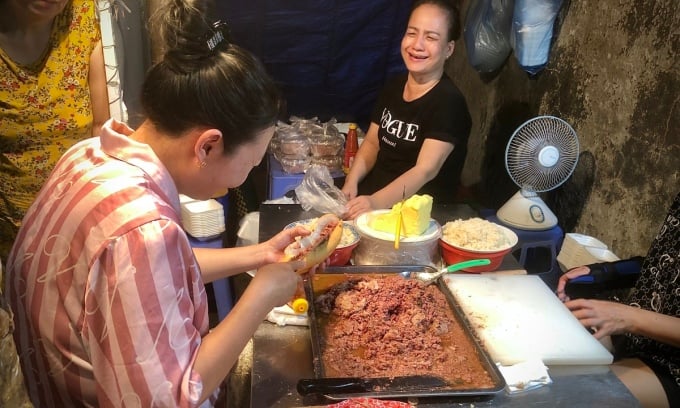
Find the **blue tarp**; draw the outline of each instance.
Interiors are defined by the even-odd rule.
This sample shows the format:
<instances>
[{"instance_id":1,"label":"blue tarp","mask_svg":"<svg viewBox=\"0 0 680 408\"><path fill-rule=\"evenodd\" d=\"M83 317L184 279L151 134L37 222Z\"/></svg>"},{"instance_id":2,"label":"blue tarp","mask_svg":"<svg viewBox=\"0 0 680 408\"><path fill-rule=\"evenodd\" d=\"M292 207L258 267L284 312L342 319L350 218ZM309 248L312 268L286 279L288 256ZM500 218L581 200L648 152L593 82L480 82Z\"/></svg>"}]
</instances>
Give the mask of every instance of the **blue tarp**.
<instances>
[{"instance_id":1,"label":"blue tarp","mask_svg":"<svg viewBox=\"0 0 680 408\"><path fill-rule=\"evenodd\" d=\"M369 116L378 93L389 76L405 71L399 48L413 0L233 0L217 2L219 16L228 22L233 41L249 50L259 57L281 87L287 100L287 116L316 117L325 122L333 116L340 122L358 122L364 129L369 121Z\"/></svg>"}]
</instances>

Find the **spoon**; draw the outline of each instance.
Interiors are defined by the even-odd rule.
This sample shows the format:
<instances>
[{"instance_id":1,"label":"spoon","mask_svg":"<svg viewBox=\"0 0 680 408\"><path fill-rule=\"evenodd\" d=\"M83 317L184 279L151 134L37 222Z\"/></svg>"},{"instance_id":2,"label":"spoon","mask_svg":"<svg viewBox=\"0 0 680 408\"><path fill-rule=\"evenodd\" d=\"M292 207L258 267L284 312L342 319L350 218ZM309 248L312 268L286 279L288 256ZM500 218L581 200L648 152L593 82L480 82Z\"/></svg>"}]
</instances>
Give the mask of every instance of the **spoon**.
<instances>
[{"instance_id":1,"label":"spoon","mask_svg":"<svg viewBox=\"0 0 680 408\"><path fill-rule=\"evenodd\" d=\"M408 278L421 280L423 282L427 285L431 284L444 274L475 266L481 266L490 264L490 259L474 259L453 264L436 272L413 272L405 271L400 273L403 277Z\"/></svg>"}]
</instances>

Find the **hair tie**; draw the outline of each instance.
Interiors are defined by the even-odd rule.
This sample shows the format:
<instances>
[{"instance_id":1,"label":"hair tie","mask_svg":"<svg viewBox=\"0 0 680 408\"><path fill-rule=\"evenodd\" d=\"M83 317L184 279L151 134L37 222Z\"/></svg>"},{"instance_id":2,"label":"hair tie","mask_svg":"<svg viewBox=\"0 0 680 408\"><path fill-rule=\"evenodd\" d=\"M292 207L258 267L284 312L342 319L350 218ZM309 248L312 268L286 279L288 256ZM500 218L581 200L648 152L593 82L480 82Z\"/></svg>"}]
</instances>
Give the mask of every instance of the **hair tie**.
<instances>
[{"instance_id":1,"label":"hair tie","mask_svg":"<svg viewBox=\"0 0 680 408\"><path fill-rule=\"evenodd\" d=\"M226 40L228 44L228 38L229 29L227 23L217 20L213 25L213 33L206 42L208 49L212 51L221 43ZM224 31L226 31L226 37L224 32Z\"/></svg>"}]
</instances>

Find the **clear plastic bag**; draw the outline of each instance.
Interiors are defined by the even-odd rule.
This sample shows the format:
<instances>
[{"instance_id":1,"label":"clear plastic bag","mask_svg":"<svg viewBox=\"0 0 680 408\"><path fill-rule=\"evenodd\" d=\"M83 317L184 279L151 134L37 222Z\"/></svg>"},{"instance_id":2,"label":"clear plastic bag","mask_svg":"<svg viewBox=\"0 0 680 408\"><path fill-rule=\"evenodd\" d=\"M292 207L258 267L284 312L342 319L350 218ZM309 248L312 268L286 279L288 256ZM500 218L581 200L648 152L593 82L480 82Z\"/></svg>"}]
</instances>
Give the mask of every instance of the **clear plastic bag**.
<instances>
[{"instance_id":1,"label":"clear plastic bag","mask_svg":"<svg viewBox=\"0 0 680 408\"><path fill-rule=\"evenodd\" d=\"M511 52L510 36L514 6L514 0L476 0L470 5L466 17L464 33L465 43L469 62L478 72L485 73L494 72L502 66Z\"/></svg>"},{"instance_id":2,"label":"clear plastic bag","mask_svg":"<svg viewBox=\"0 0 680 408\"><path fill-rule=\"evenodd\" d=\"M553 35L554 23L562 5L562 0L515 0L512 27L511 43L514 49L515 56L521 68L531 75L537 75L547 64Z\"/></svg>"},{"instance_id":3,"label":"clear plastic bag","mask_svg":"<svg viewBox=\"0 0 680 408\"><path fill-rule=\"evenodd\" d=\"M304 210L307 211L314 209L323 213L332 213L341 217L346 213L346 206L347 200L341 190L334 185L333 179L327 167L317 164L312 164L307 170L301 184L295 188L296 197Z\"/></svg>"}]
</instances>

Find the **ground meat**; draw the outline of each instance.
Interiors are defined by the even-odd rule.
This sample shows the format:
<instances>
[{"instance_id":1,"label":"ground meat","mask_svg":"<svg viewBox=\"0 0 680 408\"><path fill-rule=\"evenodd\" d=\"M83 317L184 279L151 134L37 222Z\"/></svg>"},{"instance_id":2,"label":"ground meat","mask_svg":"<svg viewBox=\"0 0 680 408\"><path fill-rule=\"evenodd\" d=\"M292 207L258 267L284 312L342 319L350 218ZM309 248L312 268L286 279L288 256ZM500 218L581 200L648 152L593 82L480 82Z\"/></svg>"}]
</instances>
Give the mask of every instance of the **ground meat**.
<instances>
[{"instance_id":1,"label":"ground meat","mask_svg":"<svg viewBox=\"0 0 680 408\"><path fill-rule=\"evenodd\" d=\"M322 325L322 362L327 377L387 377L430 374L444 378L453 388L488 388L495 384L484 368L474 344L455 317L444 295L436 285L425 286L420 281L395 277L385 277L346 281L331 288L314 303L317 310L327 314Z\"/></svg>"}]
</instances>

